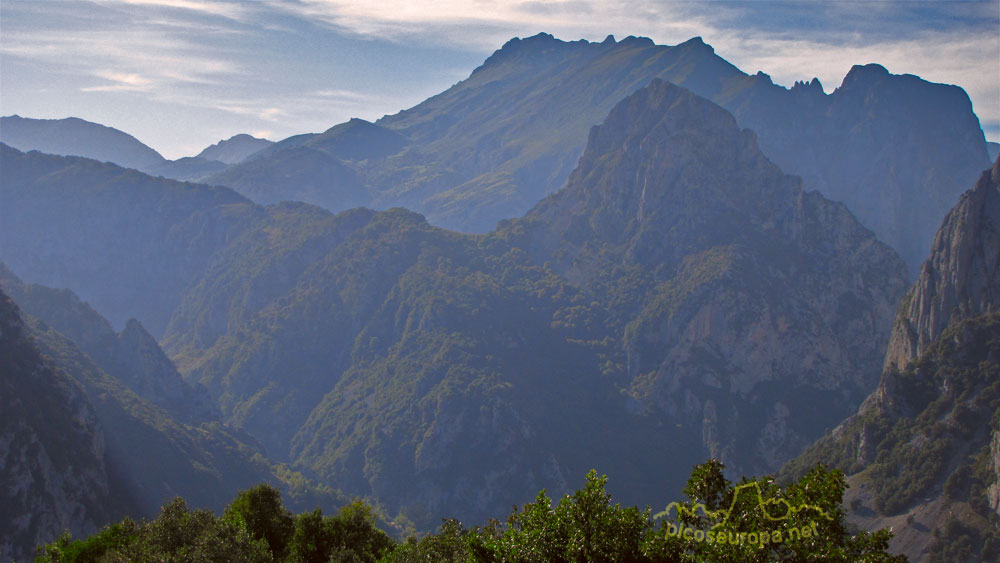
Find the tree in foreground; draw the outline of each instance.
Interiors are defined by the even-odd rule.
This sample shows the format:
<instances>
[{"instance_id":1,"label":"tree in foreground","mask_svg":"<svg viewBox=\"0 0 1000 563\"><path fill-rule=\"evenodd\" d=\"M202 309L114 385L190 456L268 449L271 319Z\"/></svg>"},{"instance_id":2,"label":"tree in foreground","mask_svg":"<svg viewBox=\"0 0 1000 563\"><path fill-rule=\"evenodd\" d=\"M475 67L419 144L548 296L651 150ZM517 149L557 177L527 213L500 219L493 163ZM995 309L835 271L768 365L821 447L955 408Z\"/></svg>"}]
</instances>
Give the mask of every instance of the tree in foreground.
<instances>
[{"instance_id":1,"label":"tree in foreground","mask_svg":"<svg viewBox=\"0 0 1000 563\"><path fill-rule=\"evenodd\" d=\"M126 562L133 561L262 562L277 561L326 563L327 561L373 563L389 552L393 544L391 538L377 527L373 510L360 501L347 505L334 517L324 517L319 509L294 517L283 505L280 492L269 485L261 485L239 493L220 518L206 510L189 511L183 499L178 498L166 504L155 520L139 523L127 518L120 523L109 526L87 539L74 541L67 534L42 548L35 562Z\"/></svg>"},{"instance_id":2,"label":"tree in foreground","mask_svg":"<svg viewBox=\"0 0 1000 563\"><path fill-rule=\"evenodd\" d=\"M723 464L713 460L696 467L683 491L689 500L671 503L658 512L613 504L605 490L606 478L590 471L584 488L554 504L542 491L535 501L512 513L504 524L494 520L485 526L465 530L458 521L446 520L439 533L400 544L385 561L396 563L424 561L451 561L547 563L572 562L615 563L644 562L817 561L852 562L905 562L906 558L887 553L891 531L851 533L843 523L844 514L840 505L846 485L842 472L816 467L798 482L783 490L770 478L745 479L735 486L723 477Z\"/></svg>"},{"instance_id":3,"label":"tree in foreground","mask_svg":"<svg viewBox=\"0 0 1000 563\"><path fill-rule=\"evenodd\" d=\"M670 502L656 512L614 504L605 489L607 478L591 470L583 488L554 502L542 490L534 501L514 510L504 522L493 520L482 526L466 528L456 520L446 520L439 532L397 543L377 527L373 509L359 501L346 506L335 516L324 516L320 510L293 516L284 508L279 491L265 484L240 493L220 518L205 510L189 511L182 498L168 503L154 521L137 523L127 518L84 540L72 541L68 534L43 548L36 561L53 562L103 561L255 561L391 563L442 562L583 563L779 561L904 562L905 557L888 554L889 531L851 532L845 525L841 503L846 486L843 473L818 466L794 484L782 489L771 478L745 479L735 485L724 478L722 464L713 460L695 467L683 493L687 500Z\"/></svg>"}]
</instances>

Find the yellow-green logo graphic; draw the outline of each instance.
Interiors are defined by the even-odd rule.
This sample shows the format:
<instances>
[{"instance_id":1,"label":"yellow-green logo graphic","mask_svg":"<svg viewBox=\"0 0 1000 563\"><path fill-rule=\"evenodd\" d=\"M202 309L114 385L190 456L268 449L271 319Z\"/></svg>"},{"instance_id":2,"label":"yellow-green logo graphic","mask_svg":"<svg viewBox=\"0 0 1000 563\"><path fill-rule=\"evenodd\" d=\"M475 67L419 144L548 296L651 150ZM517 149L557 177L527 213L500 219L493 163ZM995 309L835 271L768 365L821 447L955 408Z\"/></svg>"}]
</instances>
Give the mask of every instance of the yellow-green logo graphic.
<instances>
[{"instance_id":1,"label":"yellow-green logo graphic","mask_svg":"<svg viewBox=\"0 0 1000 563\"><path fill-rule=\"evenodd\" d=\"M706 541L737 545L748 543L762 546L768 544L813 537L819 534L815 518L824 518L833 522L834 517L826 513L821 507L804 503L795 507L785 499L777 498L764 500L759 483L753 482L739 485L734 488L733 498L728 508L710 510L702 503L696 503L690 507L678 502L672 502L662 511L654 515L653 518L670 517L673 512L678 517L683 515L697 518L699 510L706 519L716 522L706 531L668 522L666 526L666 536L702 542ZM804 511L809 511L814 515L810 523L799 527L788 527L776 530L764 530L753 532L739 532L719 529L730 523L741 494L753 494L760 510L767 521L782 521Z\"/></svg>"}]
</instances>

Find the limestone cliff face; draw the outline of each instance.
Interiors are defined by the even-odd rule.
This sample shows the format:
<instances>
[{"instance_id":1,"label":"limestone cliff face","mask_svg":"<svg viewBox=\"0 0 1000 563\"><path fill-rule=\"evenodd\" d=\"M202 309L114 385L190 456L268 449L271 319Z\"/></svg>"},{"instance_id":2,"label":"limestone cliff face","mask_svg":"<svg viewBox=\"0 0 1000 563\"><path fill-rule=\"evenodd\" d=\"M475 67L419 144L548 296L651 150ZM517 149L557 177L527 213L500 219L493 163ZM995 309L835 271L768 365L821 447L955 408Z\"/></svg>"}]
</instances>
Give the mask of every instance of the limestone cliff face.
<instances>
[{"instance_id":1,"label":"limestone cliff face","mask_svg":"<svg viewBox=\"0 0 1000 563\"><path fill-rule=\"evenodd\" d=\"M65 528L76 534L93 532L104 522L110 508L108 468L104 464L105 439L95 412L82 389L68 376L42 356L31 339L16 306L6 295L0 292L0 452L0 482L5 483L0 493L0 560L26 560L32 556L35 545L54 540Z\"/></svg>"},{"instance_id":2,"label":"limestone cliff face","mask_svg":"<svg viewBox=\"0 0 1000 563\"><path fill-rule=\"evenodd\" d=\"M608 272L617 270L643 272L611 282L624 289L636 284L640 288L619 311L626 319L622 334L632 394L648 409L665 414L701 439L705 455L719 456L737 473L771 472L849 412L875 384L896 302L905 289L905 267L897 255L854 219L844 206L802 189L800 179L784 174L759 151L754 133L739 128L734 118L721 107L669 83L656 81L620 103L592 134L585 152L565 189L544 201L532 213L535 255L583 287L596 288L608 283Z\"/></svg>"},{"instance_id":3,"label":"limestone cliff face","mask_svg":"<svg viewBox=\"0 0 1000 563\"><path fill-rule=\"evenodd\" d=\"M990 466L993 482L987 490L987 494L990 507L1000 516L1000 429L995 429L992 434L992 438L990 444Z\"/></svg>"},{"instance_id":4,"label":"limestone cliff face","mask_svg":"<svg viewBox=\"0 0 1000 563\"><path fill-rule=\"evenodd\" d=\"M957 205L948 213L935 237L931 255L923 265L919 277L902 302L892 334L885 361L886 366L893 366L900 370L920 356L951 322L994 311L1000 301L1000 167L999 159L990 170L984 172L974 188L962 195Z\"/></svg>"},{"instance_id":5,"label":"limestone cliff face","mask_svg":"<svg viewBox=\"0 0 1000 563\"><path fill-rule=\"evenodd\" d=\"M948 213L936 235L930 256L923 264L920 275L899 306L878 388L868 397L860 409L786 468L790 477L818 462L843 469L853 490L844 501L854 507L849 517L854 524L870 529L891 526L897 529L892 547L913 559L957 557L953 546L962 543L984 547L971 558L991 561L1000 555L1000 535L989 521L1000 500L1000 440L996 426L995 406L1000 399L1000 315L1000 173L996 162Z\"/></svg>"}]
</instances>

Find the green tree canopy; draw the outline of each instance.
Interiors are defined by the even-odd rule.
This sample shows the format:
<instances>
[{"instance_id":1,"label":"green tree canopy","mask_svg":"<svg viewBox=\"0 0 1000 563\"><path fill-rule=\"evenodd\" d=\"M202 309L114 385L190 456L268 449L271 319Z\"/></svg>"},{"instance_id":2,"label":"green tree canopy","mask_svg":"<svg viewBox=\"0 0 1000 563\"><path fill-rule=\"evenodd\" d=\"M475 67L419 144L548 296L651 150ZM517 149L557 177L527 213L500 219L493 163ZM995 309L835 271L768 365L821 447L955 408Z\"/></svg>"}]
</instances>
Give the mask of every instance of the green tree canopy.
<instances>
[{"instance_id":1,"label":"green tree canopy","mask_svg":"<svg viewBox=\"0 0 1000 563\"><path fill-rule=\"evenodd\" d=\"M711 460L694 468L683 494L688 499L670 502L660 511L617 505L606 491L607 477L590 470L581 489L554 502L542 490L534 501L513 510L504 523L496 520L470 529L453 519L445 520L439 532L397 543L378 526L373 508L358 500L343 507L336 516L324 516L319 509L294 516L283 507L279 490L264 484L240 493L220 518L205 510L190 511L181 498L166 504L157 519L139 523L127 518L83 540L72 541L68 534L44 547L36 561L49 562L106 561L253 561L391 563L443 562L524 563L626 563L763 561L904 562L905 558L887 553L891 531L855 532L846 527L841 503L846 485L843 473L816 466L797 482L781 488L771 477L743 479L736 485L725 479L721 462Z\"/></svg>"}]
</instances>

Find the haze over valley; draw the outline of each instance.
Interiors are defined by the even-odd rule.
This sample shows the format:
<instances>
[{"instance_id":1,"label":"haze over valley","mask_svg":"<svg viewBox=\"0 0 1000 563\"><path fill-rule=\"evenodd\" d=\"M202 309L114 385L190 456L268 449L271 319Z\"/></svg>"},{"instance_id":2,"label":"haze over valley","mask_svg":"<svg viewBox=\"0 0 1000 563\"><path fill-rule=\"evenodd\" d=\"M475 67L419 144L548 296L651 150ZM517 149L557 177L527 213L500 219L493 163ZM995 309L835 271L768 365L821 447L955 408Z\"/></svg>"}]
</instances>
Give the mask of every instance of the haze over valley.
<instances>
[{"instance_id":1,"label":"haze over valley","mask_svg":"<svg viewBox=\"0 0 1000 563\"><path fill-rule=\"evenodd\" d=\"M45 116L2 110L0 138L0 559L47 561L138 560L178 557L265 561L701 561L776 560L979 561L1000 558L1000 159L965 85L939 83L859 59L835 85L809 76L784 87L763 71L741 69L700 35L670 45L632 34L591 41L538 33L504 40L448 87L394 114L311 122L314 132L281 137L246 129L171 160L129 132L53 107ZM259 24L271 3L124 6L95 4L114 18L152 13L224 30ZM4 6L18 30L3 39L2 73L31 84L21 65L42 52L14 48L12 39L42 11ZM275 27L322 21L327 5L307 3L299 21L268 15ZM946 10L958 29L982 6L964 2ZM137 78L123 96L158 95ZM773 9L796 22L803 3ZM357 21L334 20L331 42ZM688 508L657 516L673 500ZM738 496L753 481L760 498Z\"/></svg>"}]
</instances>

